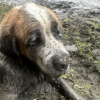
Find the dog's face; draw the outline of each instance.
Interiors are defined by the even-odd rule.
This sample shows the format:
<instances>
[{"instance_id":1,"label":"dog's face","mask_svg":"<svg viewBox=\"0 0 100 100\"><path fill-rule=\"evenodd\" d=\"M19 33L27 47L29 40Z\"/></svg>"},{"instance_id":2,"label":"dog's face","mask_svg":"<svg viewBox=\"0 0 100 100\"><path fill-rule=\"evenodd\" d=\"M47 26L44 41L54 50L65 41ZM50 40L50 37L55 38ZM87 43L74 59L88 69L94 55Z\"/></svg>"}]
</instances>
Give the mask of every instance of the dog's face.
<instances>
[{"instance_id":1,"label":"dog's face","mask_svg":"<svg viewBox=\"0 0 100 100\"><path fill-rule=\"evenodd\" d=\"M61 37L62 31L63 31L62 26L59 20L55 14L54 12L47 8L33 3L27 3L29 4L24 4L26 5L16 7L9 12L8 13L4 19L1 25L2 25L0 37L1 37L0 44L1 51L6 54L9 50L7 48L6 52L3 51L4 47L2 44L3 40L6 38L9 40L4 40L8 42L10 41L10 46L13 45L14 52L16 48L14 47L16 46L14 41L17 41L17 44L19 48L20 53L24 56L31 60L34 64L34 61L40 68L43 72L52 77L58 77L62 75L68 67L70 62L70 59L69 54L65 49L61 42L60 43L57 39ZM8 44L9 43L6 43L6 47L10 48ZM11 48L10 51L11 53Z\"/></svg>"}]
</instances>

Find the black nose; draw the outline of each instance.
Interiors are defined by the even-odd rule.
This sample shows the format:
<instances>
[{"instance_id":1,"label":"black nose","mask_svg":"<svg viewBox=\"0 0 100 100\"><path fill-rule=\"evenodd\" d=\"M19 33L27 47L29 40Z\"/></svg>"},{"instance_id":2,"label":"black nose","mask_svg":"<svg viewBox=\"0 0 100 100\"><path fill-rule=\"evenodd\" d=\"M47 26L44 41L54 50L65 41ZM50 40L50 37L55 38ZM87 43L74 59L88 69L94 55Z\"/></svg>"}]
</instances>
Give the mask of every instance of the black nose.
<instances>
[{"instance_id":1,"label":"black nose","mask_svg":"<svg viewBox=\"0 0 100 100\"><path fill-rule=\"evenodd\" d=\"M53 58L53 62L54 68L58 69L59 70L64 70L68 68L66 67L68 67L70 63L70 59L69 55L65 54L61 54L63 55L58 56L60 55L55 55Z\"/></svg>"}]
</instances>

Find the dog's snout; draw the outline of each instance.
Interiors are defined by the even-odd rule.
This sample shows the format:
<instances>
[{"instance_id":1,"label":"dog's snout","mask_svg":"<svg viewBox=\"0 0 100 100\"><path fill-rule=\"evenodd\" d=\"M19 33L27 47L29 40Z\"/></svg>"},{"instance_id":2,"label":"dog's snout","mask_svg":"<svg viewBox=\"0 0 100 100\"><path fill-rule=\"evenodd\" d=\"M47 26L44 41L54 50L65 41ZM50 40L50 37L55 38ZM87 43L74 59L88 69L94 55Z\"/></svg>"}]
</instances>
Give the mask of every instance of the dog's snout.
<instances>
[{"instance_id":1,"label":"dog's snout","mask_svg":"<svg viewBox=\"0 0 100 100\"><path fill-rule=\"evenodd\" d=\"M67 69L68 65L69 67L70 61L70 57L66 54L62 54L61 56L55 55L53 58L53 64L55 68L59 70L63 70Z\"/></svg>"}]
</instances>

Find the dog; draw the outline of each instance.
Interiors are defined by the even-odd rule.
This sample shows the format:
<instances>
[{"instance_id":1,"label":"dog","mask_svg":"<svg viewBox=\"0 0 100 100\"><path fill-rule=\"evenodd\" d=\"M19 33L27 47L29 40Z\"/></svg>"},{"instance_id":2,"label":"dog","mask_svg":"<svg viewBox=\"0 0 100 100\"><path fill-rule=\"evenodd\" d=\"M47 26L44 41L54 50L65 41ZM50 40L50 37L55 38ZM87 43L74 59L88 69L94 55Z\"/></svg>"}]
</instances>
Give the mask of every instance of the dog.
<instances>
[{"instance_id":1,"label":"dog","mask_svg":"<svg viewBox=\"0 0 100 100\"><path fill-rule=\"evenodd\" d=\"M31 2L23 5L17 6L11 9L5 16L1 23L0 36L0 66L1 72L5 72L2 76L3 82L7 91L6 95L4 97L0 97L3 100L8 100L7 97L10 100L33 100L33 98L37 100L35 96L32 95L37 91L38 91L38 87L41 87L42 91L40 94L45 91L45 87L49 87L50 91L48 89L47 93L50 95L56 91L57 94L59 94L58 90L55 87L51 86L49 80L53 78L57 78L64 74L66 70L70 64L70 56L68 52L63 45L59 40L61 37L63 30L62 24L57 16L53 11L46 7L32 3ZM52 99L45 96L46 100L52 100ZM54 96L54 100L58 100L59 96L55 97ZM25 95L26 92L28 96ZM41 99L38 100L42 100L42 97Z\"/></svg>"}]
</instances>

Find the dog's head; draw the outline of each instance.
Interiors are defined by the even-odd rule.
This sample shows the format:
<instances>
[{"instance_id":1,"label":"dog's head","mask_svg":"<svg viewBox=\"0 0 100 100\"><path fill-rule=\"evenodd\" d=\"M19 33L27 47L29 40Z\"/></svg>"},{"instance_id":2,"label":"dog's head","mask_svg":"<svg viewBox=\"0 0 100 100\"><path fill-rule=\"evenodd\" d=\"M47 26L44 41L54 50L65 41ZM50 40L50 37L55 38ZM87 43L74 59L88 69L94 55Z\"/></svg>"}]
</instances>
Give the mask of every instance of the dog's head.
<instances>
[{"instance_id":1,"label":"dog's head","mask_svg":"<svg viewBox=\"0 0 100 100\"><path fill-rule=\"evenodd\" d=\"M62 26L58 18L54 12L47 8L33 3L27 3L22 6L18 6L13 8L12 10L7 13L1 24L0 41L0 50L3 54L10 55L12 54L17 55L21 54L22 55L26 57L31 61L36 63L42 71L52 77L57 77L63 74L69 65L70 59L69 54L65 49L61 42L60 42L56 39L60 38L61 35L63 30Z\"/></svg>"}]
</instances>

